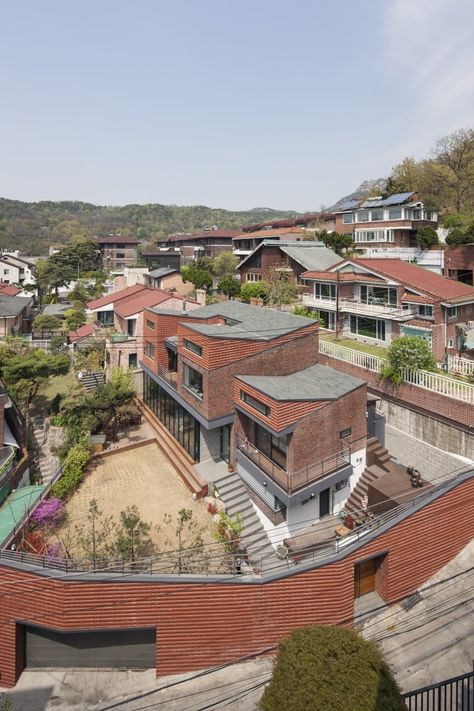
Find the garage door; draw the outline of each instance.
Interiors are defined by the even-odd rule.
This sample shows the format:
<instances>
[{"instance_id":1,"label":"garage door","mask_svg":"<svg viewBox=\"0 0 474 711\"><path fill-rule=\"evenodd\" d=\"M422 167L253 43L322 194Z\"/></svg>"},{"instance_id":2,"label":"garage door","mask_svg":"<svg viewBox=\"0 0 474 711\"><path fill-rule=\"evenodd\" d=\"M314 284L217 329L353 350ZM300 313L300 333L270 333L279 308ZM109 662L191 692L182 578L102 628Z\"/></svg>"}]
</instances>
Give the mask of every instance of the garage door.
<instances>
[{"instance_id":1,"label":"garage door","mask_svg":"<svg viewBox=\"0 0 474 711\"><path fill-rule=\"evenodd\" d=\"M74 667L137 668L152 668L156 667L155 652L155 643L156 633L155 629L112 630L63 633L47 629L25 626L25 656L26 666L32 668L49 667L70 668Z\"/></svg>"}]
</instances>

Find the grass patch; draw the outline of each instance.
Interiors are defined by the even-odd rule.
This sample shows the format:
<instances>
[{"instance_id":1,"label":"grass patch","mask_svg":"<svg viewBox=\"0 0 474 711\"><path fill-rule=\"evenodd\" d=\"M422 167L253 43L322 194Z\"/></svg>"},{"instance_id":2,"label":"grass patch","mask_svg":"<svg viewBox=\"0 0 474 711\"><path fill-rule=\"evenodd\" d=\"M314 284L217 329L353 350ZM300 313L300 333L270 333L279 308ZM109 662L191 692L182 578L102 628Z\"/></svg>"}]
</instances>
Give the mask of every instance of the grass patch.
<instances>
[{"instance_id":1,"label":"grass patch","mask_svg":"<svg viewBox=\"0 0 474 711\"><path fill-rule=\"evenodd\" d=\"M381 346L371 345L343 337L337 339L335 335L330 333L324 333L320 332L320 339L334 343L338 345L367 353L371 355L380 357L386 359L387 357L387 349Z\"/></svg>"},{"instance_id":2,"label":"grass patch","mask_svg":"<svg viewBox=\"0 0 474 711\"><path fill-rule=\"evenodd\" d=\"M33 407L36 414L46 414L48 411L54 397L59 393L65 395L69 392L70 388L77 383L74 372L71 367L71 369L67 374L54 377L50 381L45 387L41 389L34 401Z\"/></svg>"}]
</instances>

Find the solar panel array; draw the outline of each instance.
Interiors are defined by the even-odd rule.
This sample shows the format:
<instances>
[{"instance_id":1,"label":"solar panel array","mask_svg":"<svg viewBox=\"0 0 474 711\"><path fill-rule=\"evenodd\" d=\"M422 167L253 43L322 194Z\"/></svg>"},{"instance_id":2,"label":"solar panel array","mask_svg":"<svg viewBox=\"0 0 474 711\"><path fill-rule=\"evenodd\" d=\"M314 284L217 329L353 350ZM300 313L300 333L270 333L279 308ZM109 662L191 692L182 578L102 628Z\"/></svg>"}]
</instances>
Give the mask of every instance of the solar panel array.
<instances>
[{"instance_id":1,"label":"solar panel array","mask_svg":"<svg viewBox=\"0 0 474 711\"><path fill-rule=\"evenodd\" d=\"M368 200L361 204L361 208L378 207L386 207L394 205L399 205L404 203L408 198L414 194L414 192L406 192L404 193L394 194L383 200Z\"/></svg>"},{"instance_id":2,"label":"solar panel array","mask_svg":"<svg viewBox=\"0 0 474 711\"><path fill-rule=\"evenodd\" d=\"M342 211L347 210L354 209L358 207L360 203L360 200L356 200L354 199L349 201L348 201L336 206L337 211Z\"/></svg>"}]
</instances>

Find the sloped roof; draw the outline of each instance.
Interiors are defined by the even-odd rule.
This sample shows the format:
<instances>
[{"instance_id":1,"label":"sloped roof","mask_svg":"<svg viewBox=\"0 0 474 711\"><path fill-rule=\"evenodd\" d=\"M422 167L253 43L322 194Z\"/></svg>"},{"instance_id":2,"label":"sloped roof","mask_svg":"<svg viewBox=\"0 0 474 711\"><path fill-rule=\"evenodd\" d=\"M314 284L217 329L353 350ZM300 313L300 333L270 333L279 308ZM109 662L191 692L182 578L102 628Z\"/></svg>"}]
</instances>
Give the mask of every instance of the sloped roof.
<instances>
[{"instance_id":1,"label":"sloped roof","mask_svg":"<svg viewBox=\"0 0 474 711\"><path fill-rule=\"evenodd\" d=\"M180 271L176 268L164 267L161 268L157 268L148 272L145 276L151 277L157 279L155 278L160 278Z\"/></svg>"},{"instance_id":2,"label":"sloped roof","mask_svg":"<svg viewBox=\"0 0 474 711\"><path fill-rule=\"evenodd\" d=\"M380 207L384 207L400 205L404 203L410 198L416 194L415 190L410 192L407 192L390 195L390 196L384 199L377 200L375 199L369 199L363 202L360 206L362 208Z\"/></svg>"},{"instance_id":3,"label":"sloped roof","mask_svg":"<svg viewBox=\"0 0 474 711\"><path fill-rule=\"evenodd\" d=\"M75 330L68 332L68 339L71 344L77 341L90 336L94 333L96 329L96 325L93 323L89 323L82 326Z\"/></svg>"},{"instance_id":4,"label":"sloped roof","mask_svg":"<svg viewBox=\"0 0 474 711\"><path fill-rule=\"evenodd\" d=\"M127 298L147 288L144 284L137 284L125 289L105 295L97 299L91 301L87 304L87 308L93 310L112 304L125 298Z\"/></svg>"},{"instance_id":5,"label":"sloped roof","mask_svg":"<svg viewBox=\"0 0 474 711\"><path fill-rule=\"evenodd\" d=\"M31 302L31 298L27 297L11 296L3 294L0 294L0 318L13 318L19 315Z\"/></svg>"},{"instance_id":6,"label":"sloped roof","mask_svg":"<svg viewBox=\"0 0 474 711\"><path fill-rule=\"evenodd\" d=\"M135 245L139 244L139 240L134 237L122 235L108 235L103 237L97 236L93 239L99 244L130 244Z\"/></svg>"},{"instance_id":7,"label":"sloped roof","mask_svg":"<svg viewBox=\"0 0 474 711\"><path fill-rule=\"evenodd\" d=\"M147 307L155 306L173 297L172 294L159 289L148 288L140 292L124 301L120 301L114 308L116 313L124 319L140 312Z\"/></svg>"},{"instance_id":8,"label":"sloped roof","mask_svg":"<svg viewBox=\"0 0 474 711\"><path fill-rule=\"evenodd\" d=\"M341 257L331 250L326 247L323 242L309 241L299 241L299 242L265 239L248 255L241 261L237 268L238 269L245 263L252 258L255 253L267 246L275 246L292 259L296 261L308 270L314 270L323 271L333 266L341 261Z\"/></svg>"},{"instance_id":9,"label":"sloped roof","mask_svg":"<svg viewBox=\"0 0 474 711\"><path fill-rule=\"evenodd\" d=\"M281 227L273 229L263 229L242 233L232 238L235 239L250 239L254 237L265 239L271 239L276 236L290 234L304 234L305 230L300 227L291 226L287 227Z\"/></svg>"},{"instance_id":10,"label":"sloped roof","mask_svg":"<svg viewBox=\"0 0 474 711\"><path fill-rule=\"evenodd\" d=\"M302 274L300 278L315 280L323 279L326 281L337 282L335 281L344 282L353 282L384 283L384 280L380 277L373 275L361 273L351 272L323 271L309 271Z\"/></svg>"},{"instance_id":11,"label":"sloped roof","mask_svg":"<svg viewBox=\"0 0 474 711\"><path fill-rule=\"evenodd\" d=\"M159 241L159 243L164 242L192 241L194 240L199 241L210 237L217 238L233 238L241 234L241 230L226 230L221 229L217 230L207 230L202 232L191 234L187 233L183 234L174 234L164 239Z\"/></svg>"},{"instance_id":12,"label":"sloped roof","mask_svg":"<svg viewBox=\"0 0 474 711\"><path fill-rule=\"evenodd\" d=\"M0 282L0 294L3 294L9 296L15 296L19 294L22 290L19 288L13 285L4 283L5 282Z\"/></svg>"}]
</instances>

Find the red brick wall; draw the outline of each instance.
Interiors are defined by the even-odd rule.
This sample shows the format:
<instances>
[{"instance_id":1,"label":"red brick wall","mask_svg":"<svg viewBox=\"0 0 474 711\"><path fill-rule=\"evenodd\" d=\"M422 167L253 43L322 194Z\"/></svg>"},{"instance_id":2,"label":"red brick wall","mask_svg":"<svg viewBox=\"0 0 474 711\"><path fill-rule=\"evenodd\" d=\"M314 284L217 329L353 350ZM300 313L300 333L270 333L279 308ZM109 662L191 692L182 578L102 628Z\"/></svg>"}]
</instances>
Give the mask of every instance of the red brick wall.
<instances>
[{"instance_id":1,"label":"red brick wall","mask_svg":"<svg viewBox=\"0 0 474 711\"><path fill-rule=\"evenodd\" d=\"M186 672L224 663L243 655L256 653L276 644L295 627L318 623L329 624L350 623L353 615L354 564L361 559L387 553L384 581L379 590L389 603L411 594L423 583L456 555L471 539L472 533L466 522L474 517L474 477L424 508L340 561L272 582L258 584L188 583L171 578L169 582L134 582L132 577L99 583L48 579L0 565L3 598L0 610L0 684L8 688L16 682L16 621L63 630L157 626L157 675ZM428 539L436 520L436 545Z\"/></svg>"}]
</instances>

